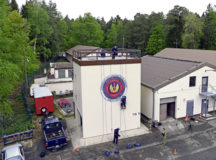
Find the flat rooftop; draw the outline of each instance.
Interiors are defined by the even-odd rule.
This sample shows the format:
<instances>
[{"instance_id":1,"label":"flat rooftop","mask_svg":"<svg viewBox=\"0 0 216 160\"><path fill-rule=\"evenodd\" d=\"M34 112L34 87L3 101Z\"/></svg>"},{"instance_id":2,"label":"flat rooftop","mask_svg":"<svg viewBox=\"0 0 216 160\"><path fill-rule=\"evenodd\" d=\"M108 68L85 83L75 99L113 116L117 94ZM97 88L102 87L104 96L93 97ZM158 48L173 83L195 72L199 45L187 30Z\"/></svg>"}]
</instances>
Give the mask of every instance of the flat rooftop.
<instances>
[{"instance_id":1,"label":"flat rooftop","mask_svg":"<svg viewBox=\"0 0 216 160\"><path fill-rule=\"evenodd\" d=\"M73 61L80 65L99 65L104 64L102 65L111 64L119 64L124 63L122 64L133 63L141 63L141 51L136 49L127 49L119 48L115 56L113 56L113 53L111 49L102 49L94 51L82 50L81 50L74 52L73 57Z\"/></svg>"}]
</instances>

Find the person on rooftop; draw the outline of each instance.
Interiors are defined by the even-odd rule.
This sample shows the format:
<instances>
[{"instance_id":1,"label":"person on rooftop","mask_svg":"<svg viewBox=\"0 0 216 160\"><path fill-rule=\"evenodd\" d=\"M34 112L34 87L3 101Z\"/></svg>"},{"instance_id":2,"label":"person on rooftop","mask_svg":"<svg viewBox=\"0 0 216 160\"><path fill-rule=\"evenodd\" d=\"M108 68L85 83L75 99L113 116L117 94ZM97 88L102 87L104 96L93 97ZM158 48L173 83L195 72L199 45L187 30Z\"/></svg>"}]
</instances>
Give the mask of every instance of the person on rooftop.
<instances>
[{"instance_id":1,"label":"person on rooftop","mask_svg":"<svg viewBox=\"0 0 216 160\"><path fill-rule=\"evenodd\" d=\"M118 47L116 45L112 47L113 54L112 55L112 59L115 59L115 55L116 57L118 53Z\"/></svg>"}]
</instances>

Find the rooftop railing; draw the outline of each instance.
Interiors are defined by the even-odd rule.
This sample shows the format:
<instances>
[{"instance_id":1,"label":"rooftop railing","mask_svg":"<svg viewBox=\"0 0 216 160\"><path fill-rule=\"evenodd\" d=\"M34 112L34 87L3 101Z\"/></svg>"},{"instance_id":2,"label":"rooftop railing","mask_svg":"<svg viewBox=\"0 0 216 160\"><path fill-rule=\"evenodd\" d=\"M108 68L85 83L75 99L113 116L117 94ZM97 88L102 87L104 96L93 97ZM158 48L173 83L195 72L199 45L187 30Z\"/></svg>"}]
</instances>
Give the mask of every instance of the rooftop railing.
<instances>
[{"instance_id":1,"label":"rooftop railing","mask_svg":"<svg viewBox=\"0 0 216 160\"><path fill-rule=\"evenodd\" d=\"M119 59L117 60L130 59L140 59L141 55L141 51L140 50L132 49L127 49L119 48L115 56L114 53L111 49L106 49L102 50L102 49L94 51L85 50L73 51L73 58L77 59L81 61L87 61L104 60L112 60Z\"/></svg>"}]
</instances>

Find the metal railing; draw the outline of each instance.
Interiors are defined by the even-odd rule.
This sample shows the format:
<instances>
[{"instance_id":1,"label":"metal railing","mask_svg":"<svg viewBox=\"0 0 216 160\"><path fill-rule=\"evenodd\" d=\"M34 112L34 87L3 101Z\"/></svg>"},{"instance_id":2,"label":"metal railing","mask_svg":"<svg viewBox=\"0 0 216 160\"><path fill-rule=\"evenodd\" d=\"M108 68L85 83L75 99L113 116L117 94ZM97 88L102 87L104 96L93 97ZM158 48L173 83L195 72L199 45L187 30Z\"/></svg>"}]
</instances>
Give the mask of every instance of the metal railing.
<instances>
[{"instance_id":1,"label":"metal railing","mask_svg":"<svg viewBox=\"0 0 216 160\"><path fill-rule=\"evenodd\" d=\"M2 135L4 145L5 145L21 141L29 139L32 139L33 137L33 129L31 128L30 130L22 132L12 134L8 135L5 135L3 132L3 137Z\"/></svg>"},{"instance_id":2,"label":"metal railing","mask_svg":"<svg viewBox=\"0 0 216 160\"><path fill-rule=\"evenodd\" d=\"M202 86L202 84L199 88L199 92L202 93L208 92L209 93L216 94L216 86L209 85L207 86Z\"/></svg>"},{"instance_id":3,"label":"metal railing","mask_svg":"<svg viewBox=\"0 0 216 160\"><path fill-rule=\"evenodd\" d=\"M113 59L113 51L112 53L111 49L105 49L102 51L97 50L95 51L81 50L77 51L73 51L72 54L73 58L81 60L106 60ZM132 49L123 49L119 48L117 52L116 54L117 54L114 59L137 59L141 57L141 52L140 50Z\"/></svg>"}]
</instances>

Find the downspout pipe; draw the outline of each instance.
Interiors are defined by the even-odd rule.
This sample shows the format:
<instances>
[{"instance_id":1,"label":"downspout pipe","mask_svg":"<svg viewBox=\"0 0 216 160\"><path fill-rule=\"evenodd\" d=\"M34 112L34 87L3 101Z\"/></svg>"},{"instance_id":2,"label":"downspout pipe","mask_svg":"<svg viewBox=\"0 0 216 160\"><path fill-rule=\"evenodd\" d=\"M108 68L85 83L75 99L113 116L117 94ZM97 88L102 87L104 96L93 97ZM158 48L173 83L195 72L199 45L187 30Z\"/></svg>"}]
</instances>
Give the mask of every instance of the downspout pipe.
<instances>
[{"instance_id":1,"label":"downspout pipe","mask_svg":"<svg viewBox=\"0 0 216 160\"><path fill-rule=\"evenodd\" d=\"M152 89L153 97L153 101L152 114L152 123L154 121L154 117L155 103L155 89Z\"/></svg>"}]
</instances>

